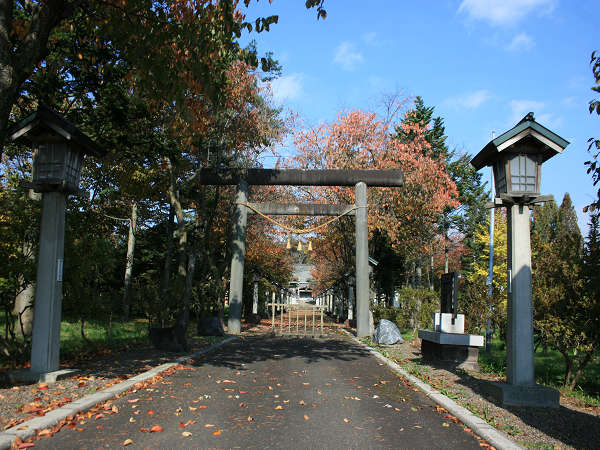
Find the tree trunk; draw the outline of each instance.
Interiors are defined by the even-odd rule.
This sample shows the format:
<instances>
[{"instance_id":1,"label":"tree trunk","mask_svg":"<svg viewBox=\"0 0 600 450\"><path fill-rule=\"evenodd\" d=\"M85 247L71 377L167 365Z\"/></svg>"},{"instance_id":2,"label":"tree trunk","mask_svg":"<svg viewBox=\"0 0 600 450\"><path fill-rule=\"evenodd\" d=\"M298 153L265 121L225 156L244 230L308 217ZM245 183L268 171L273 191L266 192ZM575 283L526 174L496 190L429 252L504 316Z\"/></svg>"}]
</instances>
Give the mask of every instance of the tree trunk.
<instances>
[{"instance_id":1,"label":"tree trunk","mask_svg":"<svg viewBox=\"0 0 600 450\"><path fill-rule=\"evenodd\" d=\"M591 350L587 353L582 361L578 365L576 369L570 384L569 385L570 390L574 390L577 384L579 378L588 364L591 360L593 355L595 354L597 349L597 345L593 345Z\"/></svg>"},{"instance_id":2,"label":"tree trunk","mask_svg":"<svg viewBox=\"0 0 600 450\"><path fill-rule=\"evenodd\" d=\"M566 350L561 352L565 361L565 370L564 387L569 386L570 380L571 382L572 370L572 361L568 353L568 349Z\"/></svg>"},{"instance_id":3,"label":"tree trunk","mask_svg":"<svg viewBox=\"0 0 600 450\"><path fill-rule=\"evenodd\" d=\"M138 209L137 202L133 201L132 204L130 221L129 226L128 240L125 271L124 278L123 305L123 321L129 321L130 311L130 290L133 267L136 238Z\"/></svg>"},{"instance_id":4,"label":"tree trunk","mask_svg":"<svg viewBox=\"0 0 600 450\"><path fill-rule=\"evenodd\" d=\"M169 290L170 285L171 267L173 248L173 232L174 210L173 206L169 203L169 214L168 218L166 240L167 238L166 253L163 269L162 284L161 288L162 298L166 298Z\"/></svg>"},{"instance_id":5,"label":"tree trunk","mask_svg":"<svg viewBox=\"0 0 600 450\"><path fill-rule=\"evenodd\" d=\"M429 288L432 292L434 289L434 258L433 253L430 257L430 271Z\"/></svg>"}]
</instances>

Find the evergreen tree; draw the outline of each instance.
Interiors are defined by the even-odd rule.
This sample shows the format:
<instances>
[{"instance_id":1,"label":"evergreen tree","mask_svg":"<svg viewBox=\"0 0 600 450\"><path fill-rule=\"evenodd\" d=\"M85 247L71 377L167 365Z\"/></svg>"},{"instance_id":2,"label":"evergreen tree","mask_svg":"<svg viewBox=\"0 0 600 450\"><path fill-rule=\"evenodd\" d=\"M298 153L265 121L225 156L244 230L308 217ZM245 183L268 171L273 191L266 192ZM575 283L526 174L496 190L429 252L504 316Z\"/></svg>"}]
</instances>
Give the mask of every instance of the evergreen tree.
<instances>
[{"instance_id":1,"label":"evergreen tree","mask_svg":"<svg viewBox=\"0 0 600 450\"><path fill-rule=\"evenodd\" d=\"M561 353L565 361L565 370L564 385L573 389L585 368L597 350L600 342L597 319L598 315L598 298L591 295L593 288L585 275L588 269L585 265L583 240L577 222L577 217L569 195L565 194L563 201L558 209L549 204L539 208L535 215L532 240L535 246L533 267L534 326L541 332L546 343ZM593 242L597 240L597 225L595 232L592 225L586 253L594 246ZM590 275L590 280L597 275Z\"/></svg>"}]
</instances>

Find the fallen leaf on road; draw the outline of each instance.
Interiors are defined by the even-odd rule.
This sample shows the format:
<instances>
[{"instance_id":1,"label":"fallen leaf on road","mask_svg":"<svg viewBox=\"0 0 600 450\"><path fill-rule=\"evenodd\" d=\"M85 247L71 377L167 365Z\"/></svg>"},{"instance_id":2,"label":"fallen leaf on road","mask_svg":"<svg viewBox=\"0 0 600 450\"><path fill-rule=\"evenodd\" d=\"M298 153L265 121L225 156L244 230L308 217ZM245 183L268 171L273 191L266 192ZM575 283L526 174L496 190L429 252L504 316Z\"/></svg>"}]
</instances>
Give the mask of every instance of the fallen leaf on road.
<instances>
[{"instance_id":1,"label":"fallen leaf on road","mask_svg":"<svg viewBox=\"0 0 600 450\"><path fill-rule=\"evenodd\" d=\"M182 436L187 437L188 437L192 436L192 433L187 431L183 431L185 432L182 432Z\"/></svg>"},{"instance_id":2,"label":"fallen leaf on road","mask_svg":"<svg viewBox=\"0 0 600 450\"><path fill-rule=\"evenodd\" d=\"M205 428L211 428L215 426L216 425L211 424L207 424L206 423Z\"/></svg>"},{"instance_id":3,"label":"fallen leaf on road","mask_svg":"<svg viewBox=\"0 0 600 450\"><path fill-rule=\"evenodd\" d=\"M32 443L20 443L17 448L19 449L23 449L33 447L36 445Z\"/></svg>"},{"instance_id":4,"label":"fallen leaf on road","mask_svg":"<svg viewBox=\"0 0 600 450\"><path fill-rule=\"evenodd\" d=\"M121 444L124 446L125 446L133 444L133 441L131 439L127 439Z\"/></svg>"},{"instance_id":5,"label":"fallen leaf on road","mask_svg":"<svg viewBox=\"0 0 600 450\"><path fill-rule=\"evenodd\" d=\"M471 432L473 431L469 428L464 428L464 431L467 432Z\"/></svg>"},{"instance_id":6,"label":"fallen leaf on road","mask_svg":"<svg viewBox=\"0 0 600 450\"><path fill-rule=\"evenodd\" d=\"M202 409L207 409L207 406L203 405L201 405L197 408Z\"/></svg>"},{"instance_id":7,"label":"fallen leaf on road","mask_svg":"<svg viewBox=\"0 0 600 450\"><path fill-rule=\"evenodd\" d=\"M449 423L445 422L441 425L444 427L449 427L450 426Z\"/></svg>"},{"instance_id":8,"label":"fallen leaf on road","mask_svg":"<svg viewBox=\"0 0 600 450\"><path fill-rule=\"evenodd\" d=\"M248 422L250 422L254 420L251 416L248 416L247 419Z\"/></svg>"},{"instance_id":9,"label":"fallen leaf on road","mask_svg":"<svg viewBox=\"0 0 600 450\"><path fill-rule=\"evenodd\" d=\"M390 408L393 406L389 404L387 404L383 406L386 408Z\"/></svg>"},{"instance_id":10,"label":"fallen leaf on road","mask_svg":"<svg viewBox=\"0 0 600 450\"><path fill-rule=\"evenodd\" d=\"M283 407L280 405L279 405L274 408L277 410L283 410Z\"/></svg>"},{"instance_id":11,"label":"fallen leaf on road","mask_svg":"<svg viewBox=\"0 0 600 450\"><path fill-rule=\"evenodd\" d=\"M163 432L163 428L159 425L157 425L153 426L150 430L152 432Z\"/></svg>"},{"instance_id":12,"label":"fallen leaf on road","mask_svg":"<svg viewBox=\"0 0 600 450\"><path fill-rule=\"evenodd\" d=\"M224 380L221 382L225 383L228 383L237 384L237 382L232 380Z\"/></svg>"},{"instance_id":13,"label":"fallen leaf on road","mask_svg":"<svg viewBox=\"0 0 600 450\"><path fill-rule=\"evenodd\" d=\"M185 384L184 382L184 386L190 386L193 384L190 382L186 382Z\"/></svg>"},{"instance_id":14,"label":"fallen leaf on road","mask_svg":"<svg viewBox=\"0 0 600 450\"><path fill-rule=\"evenodd\" d=\"M191 411L195 411L199 408L196 408L192 406L188 406L188 409Z\"/></svg>"},{"instance_id":15,"label":"fallen leaf on road","mask_svg":"<svg viewBox=\"0 0 600 450\"><path fill-rule=\"evenodd\" d=\"M218 429L220 430L215 430L212 434L215 436L217 436L222 434L222 430Z\"/></svg>"},{"instance_id":16,"label":"fallen leaf on road","mask_svg":"<svg viewBox=\"0 0 600 450\"><path fill-rule=\"evenodd\" d=\"M351 421L347 418L345 418L343 419L345 423L349 423Z\"/></svg>"},{"instance_id":17,"label":"fallen leaf on road","mask_svg":"<svg viewBox=\"0 0 600 450\"><path fill-rule=\"evenodd\" d=\"M305 405L305 403L302 399L299 403L301 405Z\"/></svg>"},{"instance_id":18,"label":"fallen leaf on road","mask_svg":"<svg viewBox=\"0 0 600 450\"><path fill-rule=\"evenodd\" d=\"M308 415L304 415L304 419L307 420L309 420L309 416Z\"/></svg>"},{"instance_id":19,"label":"fallen leaf on road","mask_svg":"<svg viewBox=\"0 0 600 450\"><path fill-rule=\"evenodd\" d=\"M129 420L130 423L134 423L137 421L132 417L130 417Z\"/></svg>"},{"instance_id":20,"label":"fallen leaf on road","mask_svg":"<svg viewBox=\"0 0 600 450\"><path fill-rule=\"evenodd\" d=\"M98 413L95 417L94 415L94 420L96 420L106 417L101 413L99 415Z\"/></svg>"},{"instance_id":21,"label":"fallen leaf on road","mask_svg":"<svg viewBox=\"0 0 600 450\"><path fill-rule=\"evenodd\" d=\"M127 399L128 403L135 403L139 401L139 398L135 398L137 399L132 399L128 400Z\"/></svg>"},{"instance_id":22,"label":"fallen leaf on road","mask_svg":"<svg viewBox=\"0 0 600 450\"><path fill-rule=\"evenodd\" d=\"M149 415L153 415L154 414L154 410L151 409L147 411L148 416Z\"/></svg>"}]
</instances>

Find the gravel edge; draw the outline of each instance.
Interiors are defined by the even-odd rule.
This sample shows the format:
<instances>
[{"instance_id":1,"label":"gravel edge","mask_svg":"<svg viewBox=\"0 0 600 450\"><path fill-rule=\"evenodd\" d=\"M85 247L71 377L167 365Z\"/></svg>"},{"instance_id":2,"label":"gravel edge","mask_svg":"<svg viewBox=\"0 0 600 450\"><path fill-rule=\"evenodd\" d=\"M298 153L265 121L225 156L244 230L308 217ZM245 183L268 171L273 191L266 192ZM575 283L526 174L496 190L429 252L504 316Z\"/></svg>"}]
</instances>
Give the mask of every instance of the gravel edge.
<instances>
[{"instance_id":1,"label":"gravel edge","mask_svg":"<svg viewBox=\"0 0 600 450\"><path fill-rule=\"evenodd\" d=\"M49 412L43 416L34 418L19 424L0 433L0 450L5 450L10 449L12 444L18 437L23 440L35 435L37 431L56 425L62 420L69 416L89 409L100 403L110 399L128 390L137 383L150 379L170 368L179 364L183 364L193 359L239 338L239 336L232 336L216 344L192 354L180 357L170 363L166 363L139 374L111 387L87 396L81 399Z\"/></svg>"},{"instance_id":2,"label":"gravel edge","mask_svg":"<svg viewBox=\"0 0 600 450\"><path fill-rule=\"evenodd\" d=\"M502 432L493 427L482 419L476 416L467 409L459 405L455 402L419 379L406 371L399 365L384 356L376 350L362 342L346 330L341 330L352 338L358 344L369 351L371 354L384 363L394 371L401 375L425 393L424 394L443 407L472 429L474 433L486 440L489 444L498 449L504 450L524 449Z\"/></svg>"}]
</instances>

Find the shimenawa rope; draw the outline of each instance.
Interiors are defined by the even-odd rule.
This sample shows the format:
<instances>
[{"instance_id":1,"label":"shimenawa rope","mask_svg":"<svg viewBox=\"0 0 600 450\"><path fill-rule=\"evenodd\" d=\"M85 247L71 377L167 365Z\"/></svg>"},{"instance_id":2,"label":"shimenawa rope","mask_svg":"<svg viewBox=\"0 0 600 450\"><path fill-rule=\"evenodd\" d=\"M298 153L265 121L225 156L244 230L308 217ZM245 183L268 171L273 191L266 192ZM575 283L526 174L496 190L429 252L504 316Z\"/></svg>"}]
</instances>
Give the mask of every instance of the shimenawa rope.
<instances>
[{"instance_id":1,"label":"shimenawa rope","mask_svg":"<svg viewBox=\"0 0 600 450\"><path fill-rule=\"evenodd\" d=\"M341 214L323 223L313 227L306 229L299 229L288 226L273 219L256 208L250 203L238 202L237 205L245 206L254 211L254 212L268 220L274 224L292 233L297 234L307 234L318 230L325 227L335 221L355 210L362 208L366 208L366 206L354 206L345 211Z\"/></svg>"}]
</instances>

